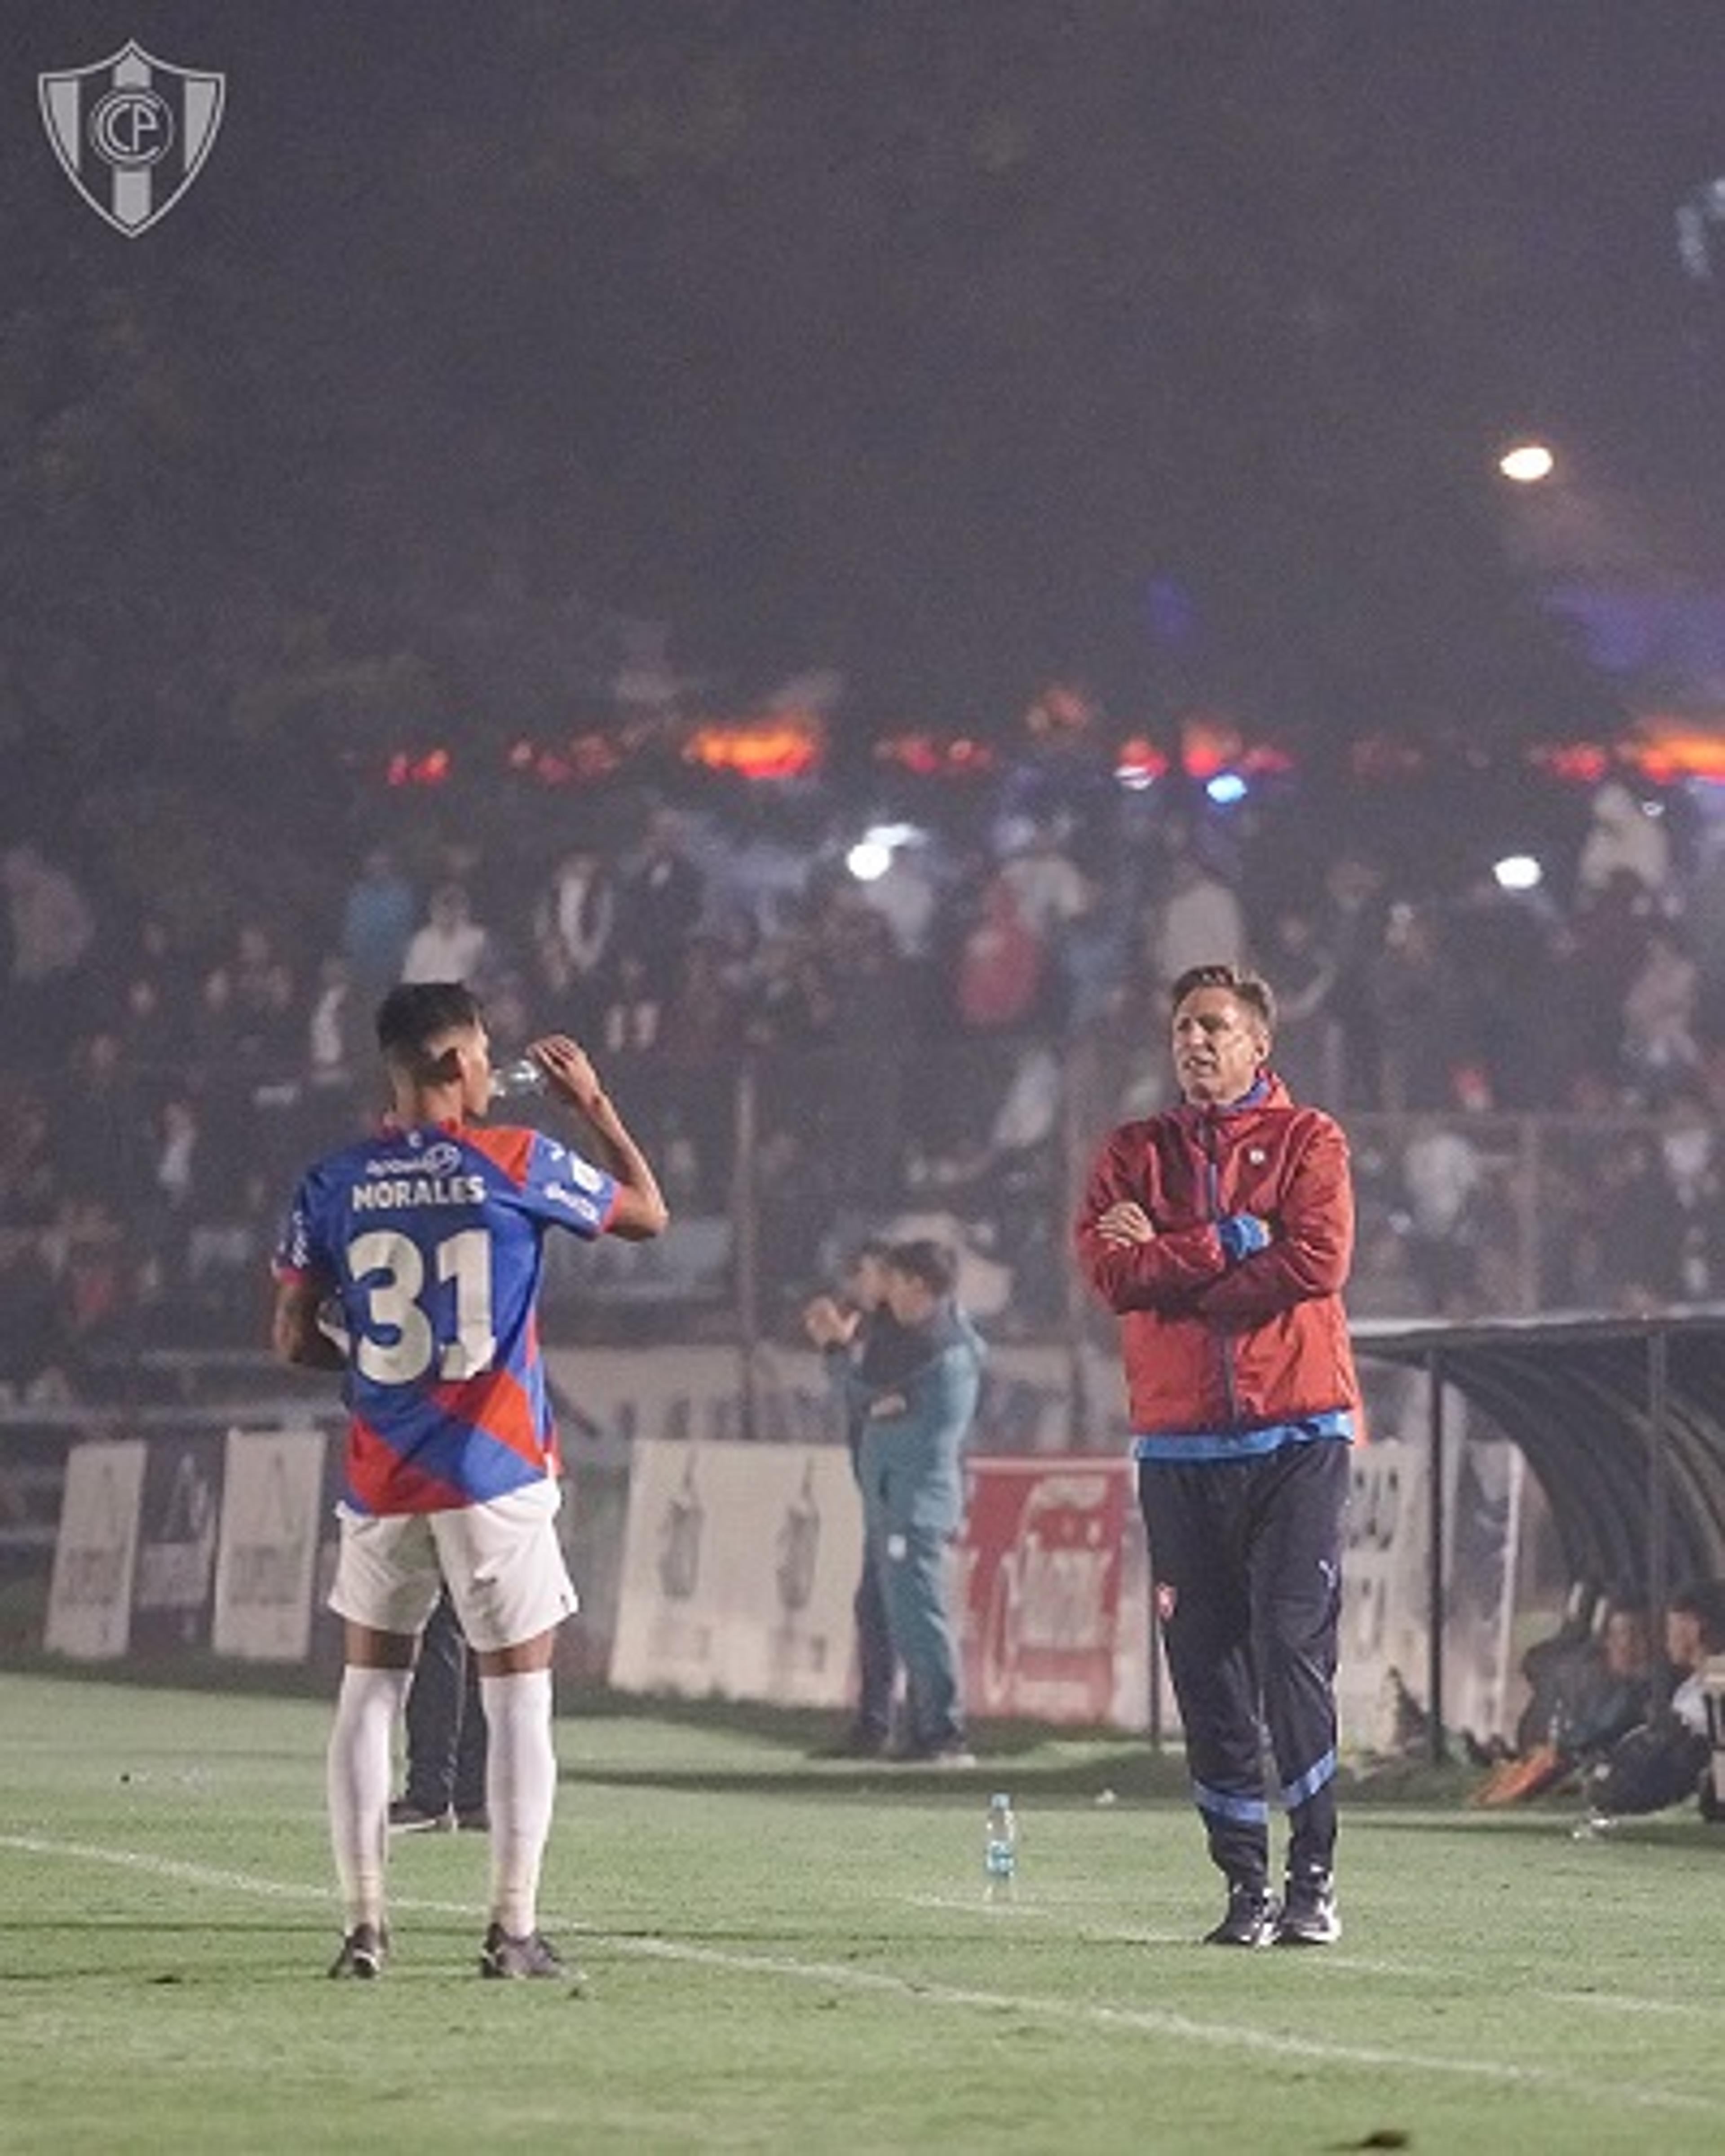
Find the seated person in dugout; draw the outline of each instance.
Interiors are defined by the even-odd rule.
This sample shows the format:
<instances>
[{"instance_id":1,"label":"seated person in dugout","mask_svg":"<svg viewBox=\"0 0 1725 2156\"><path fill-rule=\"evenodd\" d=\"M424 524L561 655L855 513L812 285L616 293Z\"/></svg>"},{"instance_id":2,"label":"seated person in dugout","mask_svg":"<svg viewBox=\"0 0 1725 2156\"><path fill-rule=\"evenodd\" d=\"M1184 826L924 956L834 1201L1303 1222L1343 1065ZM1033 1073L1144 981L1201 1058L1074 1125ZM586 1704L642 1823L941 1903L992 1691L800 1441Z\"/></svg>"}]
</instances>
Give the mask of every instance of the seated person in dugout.
<instances>
[{"instance_id":1,"label":"seated person in dugout","mask_svg":"<svg viewBox=\"0 0 1725 2156\"><path fill-rule=\"evenodd\" d=\"M1586 1791L1595 1820L1646 1815L1697 1797L1704 1817L1722 1816L1713 1789L1705 1671L1709 1659L1725 1653L1725 1580L1710 1579L1692 1584L1673 1594L1666 1606L1664 1650L1676 1682L1668 1702L1618 1741L1589 1778Z\"/></svg>"},{"instance_id":2,"label":"seated person in dugout","mask_svg":"<svg viewBox=\"0 0 1725 2156\"><path fill-rule=\"evenodd\" d=\"M1531 1739L1521 1753L1499 1760L1475 1795L1476 1803L1492 1807L1517 1803L1553 1790L1605 1758L1615 1743L1646 1719L1652 1691L1652 1656L1649 1614L1638 1600L1627 1597L1599 1599L1592 1625L1561 1655L1543 1652L1555 1642L1530 1650L1524 1670L1540 1656L1535 1694L1517 1732Z\"/></svg>"},{"instance_id":3,"label":"seated person in dugout","mask_svg":"<svg viewBox=\"0 0 1725 2156\"><path fill-rule=\"evenodd\" d=\"M1521 1669L1528 1686L1528 1699L1517 1721L1513 1747L1503 1748L1498 1756L1526 1755L1550 1739L1554 1723L1577 1685L1585 1683L1599 1662L1601 1637L1613 1604L1609 1592L1584 1578L1573 1581L1560 1623L1555 1634L1532 1643L1522 1660Z\"/></svg>"}]
</instances>

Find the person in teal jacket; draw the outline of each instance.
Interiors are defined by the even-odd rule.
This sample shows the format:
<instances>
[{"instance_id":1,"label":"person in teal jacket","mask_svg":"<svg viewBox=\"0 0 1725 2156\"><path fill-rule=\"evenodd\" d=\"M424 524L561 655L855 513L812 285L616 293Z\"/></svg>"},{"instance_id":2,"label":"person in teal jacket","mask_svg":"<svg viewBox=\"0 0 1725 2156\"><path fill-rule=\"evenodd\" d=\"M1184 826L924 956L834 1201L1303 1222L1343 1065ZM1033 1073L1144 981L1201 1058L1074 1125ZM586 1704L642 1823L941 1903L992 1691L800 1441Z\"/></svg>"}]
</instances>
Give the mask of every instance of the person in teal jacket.
<instances>
[{"instance_id":1,"label":"person in teal jacket","mask_svg":"<svg viewBox=\"0 0 1725 2156\"><path fill-rule=\"evenodd\" d=\"M957 1647L947 1599L946 1549L961 1525L963 1507L962 1453L977 1409L985 1352L980 1335L956 1301L957 1261L942 1244L922 1240L891 1245L886 1260L887 1304L908 1340L891 1383L871 1387L853 1367L837 1373L860 1430L857 1460L868 1546L876 1553L893 1651L905 1671L907 1712L906 1742L895 1757L942 1767L974 1764L966 1741Z\"/></svg>"}]
</instances>

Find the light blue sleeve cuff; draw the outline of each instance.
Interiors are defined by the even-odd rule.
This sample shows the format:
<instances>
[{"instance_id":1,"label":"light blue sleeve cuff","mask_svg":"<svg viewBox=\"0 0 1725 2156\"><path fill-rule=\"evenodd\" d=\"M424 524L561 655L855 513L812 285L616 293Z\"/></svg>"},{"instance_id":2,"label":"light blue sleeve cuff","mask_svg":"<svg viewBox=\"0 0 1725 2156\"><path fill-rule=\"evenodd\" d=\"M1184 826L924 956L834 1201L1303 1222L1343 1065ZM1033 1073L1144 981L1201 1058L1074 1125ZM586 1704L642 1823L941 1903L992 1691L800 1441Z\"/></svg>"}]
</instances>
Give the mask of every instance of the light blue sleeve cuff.
<instances>
[{"instance_id":1,"label":"light blue sleeve cuff","mask_svg":"<svg viewBox=\"0 0 1725 2156\"><path fill-rule=\"evenodd\" d=\"M1230 1263L1237 1263L1245 1257L1266 1248L1271 1239L1268 1224L1260 1218L1245 1212L1223 1217L1216 1224L1219 1239Z\"/></svg>"}]
</instances>

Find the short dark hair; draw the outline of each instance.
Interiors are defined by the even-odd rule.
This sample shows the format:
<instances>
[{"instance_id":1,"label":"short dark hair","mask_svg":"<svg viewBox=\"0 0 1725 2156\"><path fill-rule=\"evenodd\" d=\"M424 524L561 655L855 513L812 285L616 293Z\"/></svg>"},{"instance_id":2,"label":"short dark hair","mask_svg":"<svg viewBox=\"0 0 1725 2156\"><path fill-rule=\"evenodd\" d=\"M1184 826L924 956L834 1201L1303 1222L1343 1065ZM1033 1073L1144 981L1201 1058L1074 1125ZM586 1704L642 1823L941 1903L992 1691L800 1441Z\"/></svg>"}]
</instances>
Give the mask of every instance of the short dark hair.
<instances>
[{"instance_id":1,"label":"short dark hair","mask_svg":"<svg viewBox=\"0 0 1725 2156\"><path fill-rule=\"evenodd\" d=\"M376 1014L376 1029L380 1049L386 1060L422 1081L451 1079L458 1074L444 1060L429 1055L429 1043L441 1034L483 1024L483 1007L471 989L459 982L401 983L387 993Z\"/></svg>"},{"instance_id":2,"label":"short dark hair","mask_svg":"<svg viewBox=\"0 0 1725 2156\"><path fill-rule=\"evenodd\" d=\"M1699 1620L1703 1641L1711 1654L1725 1651L1725 1582L1715 1578L1702 1578L1685 1583L1669 1596L1667 1610L1691 1615Z\"/></svg>"},{"instance_id":3,"label":"short dark hair","mask_svg":"<svg viewBox=\"0 0 1725 2156\"><path fill-rule=\"evenodd\" d=\"M1250 969L1221 962L1189 967L1173 983L1170 993L1170 1013L1177 1011L1189 994L1203 988L1219 988L1230 992L1240 1004L1256 1015L1266 1032L1274 1034L1276 1022L1275 993L1266 979Z\"/></svg>"},{"instance_id":4,"label":"short dark hair","mask_svg":"<svg viewBox=\"0 0 1725 2156\"><path fill-rule=\"evenodd\" d=\"M954 1291L957 1279L957 1264L954 1254L947 1245L932 1240L914 1240L891 1245L886 1254L886 1263L894 1270L921 1282L937 1296L948 1296Z\"/></svg>"}]
</instances>

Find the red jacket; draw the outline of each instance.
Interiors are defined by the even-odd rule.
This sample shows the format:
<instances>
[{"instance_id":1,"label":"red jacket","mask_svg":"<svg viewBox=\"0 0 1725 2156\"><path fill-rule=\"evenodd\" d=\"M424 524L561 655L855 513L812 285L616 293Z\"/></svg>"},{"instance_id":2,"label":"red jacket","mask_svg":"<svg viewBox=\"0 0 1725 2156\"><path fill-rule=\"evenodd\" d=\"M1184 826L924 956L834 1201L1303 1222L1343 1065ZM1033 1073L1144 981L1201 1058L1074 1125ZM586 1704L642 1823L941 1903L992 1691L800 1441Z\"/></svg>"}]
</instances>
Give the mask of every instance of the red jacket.
<instances>
[{"instance_id":1,"label":"red jacket","mask_svg":"<svg viewBox=\"0 0 1725 2156\"><path fill-rule=\"evenodd\" d=\"M1245 1102L1219 1109L1185 1106L1117 1127L1103 1146L1089 1176L1075 1236L1079 1262L1101 1299L1119 1315L1132 1427L1137 1435L1224 1435L1358 1408L1359 1394L1340 1291L1352 1260L1353 1209L1346 1136L1326 1112L1295 1104L1281 1081L1269 1072ZM1117 1247L1103 1243L1093 1224L1110 1204L1135 1199L1157 1231L1151 1243ZM1269 1231L1266 1246L1233 1259L1220 1224L1238 1215L1252 1215Z\"/></svg>"}]
</instances>

